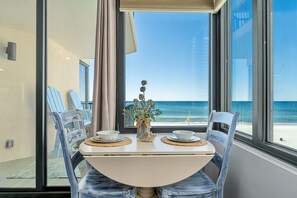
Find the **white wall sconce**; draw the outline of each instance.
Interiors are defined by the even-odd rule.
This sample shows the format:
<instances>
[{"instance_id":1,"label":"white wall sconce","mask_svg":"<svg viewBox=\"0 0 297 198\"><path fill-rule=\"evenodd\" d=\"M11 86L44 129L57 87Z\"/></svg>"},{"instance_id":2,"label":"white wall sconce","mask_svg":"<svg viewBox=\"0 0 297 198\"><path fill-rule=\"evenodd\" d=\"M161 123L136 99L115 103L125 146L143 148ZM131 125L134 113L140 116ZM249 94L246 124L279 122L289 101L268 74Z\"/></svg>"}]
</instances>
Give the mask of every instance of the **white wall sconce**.
<instances>
[{"instance_id":1,"label":"white wall sconce","mask_svg":"<svg viewBox=\"0 0 297 198\"><path fill-rule=\"evenodd\" d=\"M6 49L7 57L8 60L16 61L16 43L12 42L8 42L8 45Z\"/></svg>"}]
</instances>

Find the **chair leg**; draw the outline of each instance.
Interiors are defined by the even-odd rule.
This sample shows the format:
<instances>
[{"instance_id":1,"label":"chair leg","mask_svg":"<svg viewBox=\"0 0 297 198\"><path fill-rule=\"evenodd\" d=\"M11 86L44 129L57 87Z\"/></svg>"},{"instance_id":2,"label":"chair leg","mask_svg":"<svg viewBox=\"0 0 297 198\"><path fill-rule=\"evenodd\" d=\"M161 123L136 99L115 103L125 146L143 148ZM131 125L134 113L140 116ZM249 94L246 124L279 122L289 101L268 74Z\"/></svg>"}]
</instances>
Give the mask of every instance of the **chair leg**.
<instances>
[{"instance_id":1,"label":"chair leg","mask_svg":"<svg viewBox=\"0 0 297 198\"><path fill-rule=\"evenodd\" d=\"M223 198L223 190L217 190L216 193L216 198Z\"/></svg>"}]
</instances>

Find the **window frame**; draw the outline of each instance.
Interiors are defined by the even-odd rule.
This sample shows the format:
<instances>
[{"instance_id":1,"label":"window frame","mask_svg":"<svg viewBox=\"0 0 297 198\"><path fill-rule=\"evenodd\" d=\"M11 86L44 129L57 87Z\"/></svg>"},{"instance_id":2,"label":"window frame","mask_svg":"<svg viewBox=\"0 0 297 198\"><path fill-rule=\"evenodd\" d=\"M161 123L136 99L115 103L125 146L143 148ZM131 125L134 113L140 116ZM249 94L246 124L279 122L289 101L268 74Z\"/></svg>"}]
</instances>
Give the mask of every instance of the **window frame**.
<instances>
[{"instance_id":1,"label":"window frame","mask_svg":"<svg viewBox=\"0 0 297 198\"><path fill-rule=\"evenodd\" d=\"M36 28L36 74L35 72L36 80L36 85L35 83L36 91L36 123L35 127L36 132L35 151L36 151L35 160L36 164L35 169L35 187L0 187L0 197L28 197L28 198L33 196L49 198L56 197L61 197L70 196L70 186L48 186L47 183L47 102L46 98L47 94L47 0L36 0L36 10L35 8L36 16L35 18L36 22L35 26Z\"/></svg>"},{"instance_id":2,"label":"window frame","mask_svg":"<svg viewBox=\"0 0 297 198\"><path fill-rule=\"evenodd\" d=\"M69 186L62 187L47 186L47 123L46 119L47 111L46 97L47 85L46 75L47 61L47 45L46 24L47 0L36 0L36 95L36 184L35 188L0 188L0 196L13 197L30 197L34 196L51 197L62 197L71 195ZM228 111L228 105L230 82L229 63L230 65L230 44L228 41L230 34L228 27L230 27L230 17L228 14L231 6L225 6L218 13L210 16L210 50L210 54L209 87L210 95L209 99L210 109L216 109L219 111ZM264 112L260 116L269 115L267 108L269 104L268 100L270 96L267 94L271 89L271 61L271 44L264 39L270 40L269 34L264 31L265 27L269 30L272 24L270 16L271 0L264 0L262 6L262 1L253 0L253 14L262 15L265 19L264 23L255 16L259 21L258 27L259 31L252 30L260 38L254 39L253 43L262 42L268 43L261 46L268 54L262 58L266 60L265 71L267 85L261 84L265 89L265 97L267 97L267 103L262 96L264 102L265 110L260 110ZM236 133L236 140L244 142L251 146L256 148L282 160L297 166L297 152L276 144L270 143L266 141L266 134L262 127L258 126L253 128L253 134L254 140L244 137L241 133ZM125 92L124 84L119 83L118 78L122 78L123 70L122 66L125 61L124 44L125 35L123 30L125 26L123 13L117 12L117 60L119 61L117 65L117 110L121 110L117 114L117 123L121 124L122 110L125 104L120 102L120 98ZM265 121L266 131L269 131L269 119L272 119L267 116ZM129 132L136 132L135 128ZM220 49L216 51L213 49Z\"/></svg>"},{"instance_id":3,"label":"window frame","mask_svg":"<svg viewBox=\"0 0 297 198\"><path fill-rule=\"evenodd\" d=\"M125 95L126 91L125 82L125 62L126 64L125 58L126 54L125 53L125 16L124 12L119 12L119 3L117 6L117 36L116 34L117 40L117 74L116 78L117 86L117 96L116 119L116 129L124 133L136 133L137 127L126 127L122 110L125 108ZM178 129L191 130L197 132L205 132L207 125L198 125L194 126L153 126L153 133L166 133L171 132ZM209 15L209 53L211 49L210 44L211 46L211 13ZM211 58L210 52L209 54L209 84L211 81L210 75L211 71ZM208 104L210 113L212 107L212 103L211 96L209 90L209 97Z\"/></svg>"},{"instance_id":4,"label":"window frame","mask_svg":"<svg viewBox=\"0 0 297 198\"><path fill-rule=\"evenodd\" d=\"M83 108L85 109L89 109L89 90L90 92L89 87L89 69L90 65L81 60L79 62L79 68L80 66L84 67L85 76L84 74L85 80L85 97L82 99L84 99Z\"/></svg>"},{"instance_id":5,"label":"window frame","mask_svg":"<svg viewBox=\"0 0 297 198\"><path fill-rule=\"evenodd\" d=\"M272 63L272 40L271 36L272 18L270 15L272 10L272 0L265 0L261 1L257 0L252 0L252 11L253 15L252 18L253 22L252 26L253 40L253 64L252 68L253 82L252 89L253 87L253 107L252 136L236 130L235 139L267 153L281 160L297 166L297 154L296 150L274 143L268 141L268 137L272 131L272 112L269 111L273 97L271 93L273 88ZM230 111L231 97L230 89L231 90L231 2L226 2L225 8L222 9L222 13L229 16L224 18L223 24L227 24L224 30L229 35L225 38L228 42L221 42L221 45L228 45L227 49L228 53L226 54L221 53L230 64L227 65L228 74L222 79L222 83L228 84L229 90L227 96L226 94L223 101L226 108L221 108L222 111Z\"/></svg>"}]
</instances>

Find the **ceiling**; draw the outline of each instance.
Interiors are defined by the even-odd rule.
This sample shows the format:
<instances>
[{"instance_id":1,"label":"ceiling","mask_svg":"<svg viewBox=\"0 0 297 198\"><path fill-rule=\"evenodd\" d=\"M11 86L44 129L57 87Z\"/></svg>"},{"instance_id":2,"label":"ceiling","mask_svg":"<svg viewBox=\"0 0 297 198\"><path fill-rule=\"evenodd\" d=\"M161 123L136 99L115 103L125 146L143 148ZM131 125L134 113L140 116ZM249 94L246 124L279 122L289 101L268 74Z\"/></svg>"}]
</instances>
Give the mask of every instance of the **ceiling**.
<instances>
[{"instance_id":1,"label":"ceiling","mask_svg":"<svg viewBox=\"0 0 297 198\"><path fill-rule=\"evenodd\" d=\"M47 21L48 25L47 29L48 33L48 37L51 38L63 46L77 55L81 58L94 58L95 46L96 20L97 10L97 0L49 0L47 7Z\"/></svg>"},{"instance_id":2,"label":"ceiling","mask_svg":"<svg viewBox=\"0 0 297 198\"><path fill-rule=\"evenodd\" d=\"M49 38L54 40L68 50L72 52L81 58L93 58L94 56L96 23L96 14L97 6L96 8L97 0L49 0L47 7L47 34ZM36 34L36 0L0 0L0 26L3 26Z\"/></svg>"},{"instance_id":3,"label":"ceiling","mask_svg":"<svg viewBox=\"0 0 297 198\"><path fill-rule=\"evenodd\" d=\"M97 0L49 0L47 3L47 37L54 40L65 48L75 54L80 58L94 58L96 24L97 6ZM16 29L36 34L36 0L0 0L0 26ZM134 34L132 37L130 38L135 39ZM130 49L129 51L134 51Z\"/></svg>"},{"instance_id":4,"label":"ceiling","mask_svg":"<svg viewBox=\"0 0 297 198\"><path fill-rule=\"evenodd\" d=\"M0 3L0 26L2 26L10 28L22 30L28 32L35 32L35 25L36 13L35 8L36 10L35 0L26 0L21 1L17 0L1 0Z\"/></svg>"}]
</instances>

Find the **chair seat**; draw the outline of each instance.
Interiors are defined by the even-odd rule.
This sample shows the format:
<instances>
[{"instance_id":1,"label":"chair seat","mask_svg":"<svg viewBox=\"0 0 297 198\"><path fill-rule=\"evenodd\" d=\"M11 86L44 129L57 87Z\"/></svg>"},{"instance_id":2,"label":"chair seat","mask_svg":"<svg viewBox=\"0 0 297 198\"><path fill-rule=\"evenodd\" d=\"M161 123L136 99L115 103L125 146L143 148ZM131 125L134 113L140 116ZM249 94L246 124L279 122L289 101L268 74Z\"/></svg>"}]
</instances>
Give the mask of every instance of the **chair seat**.
<instances>
[{"instance_id":1,"label":"chair seat","mask_svg":"<svg viewBox=\"0 0 297 198\"><path fill-rule=\"evenodd\" d=\"M135 187L133 187L123 184L119 183L108 178L100 173L94 169L91 169L86 175L79 183L79 192L80 198L95 198L99 197L110 198L130 198L135 197L136 191Z\"/></svg>"},{"instance_id":2,"label":"chair seat","mask_svg":"<svg viewBox=\"0 0 297 198\"><path fill-rule=\"evenodd\" d=\"M188 198L192 197L199 198L206 198L215 197L216 191L216 186L212 180L204 173L204 172L200 171L190 177L186 179L176 183L169 185L157 188L157 193L159 197L166 198L176 198L174 197L183 198L183 197Z\"/></svg>"}]
</instances>

